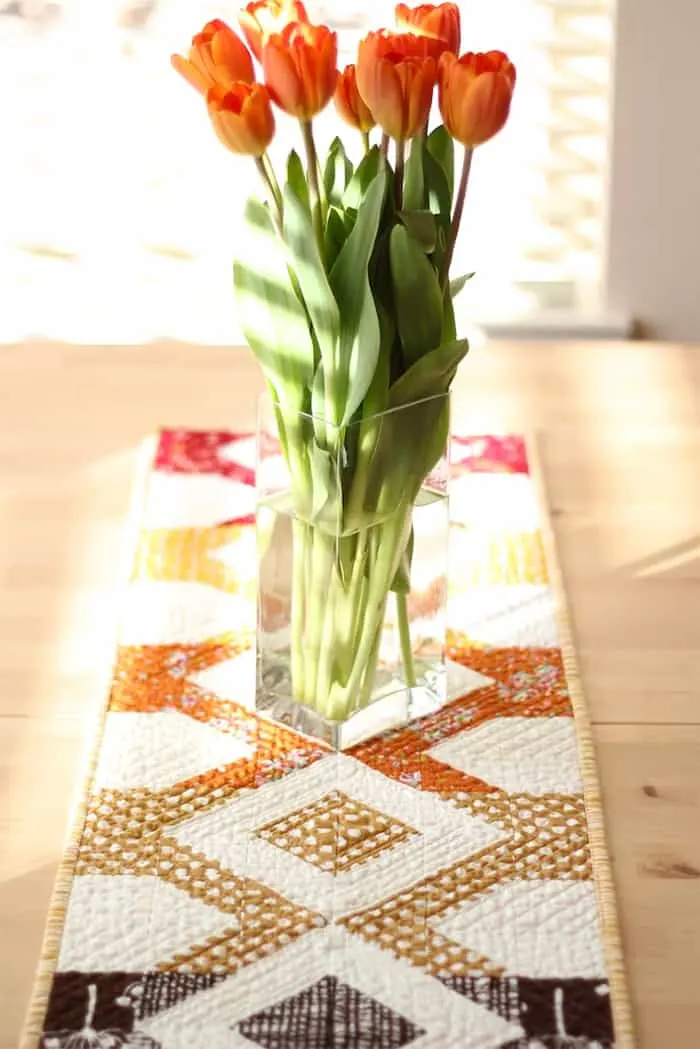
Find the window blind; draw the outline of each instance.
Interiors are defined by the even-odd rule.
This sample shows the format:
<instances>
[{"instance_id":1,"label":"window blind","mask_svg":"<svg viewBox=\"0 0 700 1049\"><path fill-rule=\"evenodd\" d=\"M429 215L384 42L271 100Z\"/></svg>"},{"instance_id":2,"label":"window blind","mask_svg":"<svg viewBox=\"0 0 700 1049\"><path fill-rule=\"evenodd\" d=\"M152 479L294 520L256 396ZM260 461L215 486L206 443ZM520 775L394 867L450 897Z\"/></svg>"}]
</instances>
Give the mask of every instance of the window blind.
<instances>
[{"instance_id":1,"label":"window blind","mask_svg":"<svg viewBox=\"0 0 700 1049\"><path fill-rule=\"evenodd\" d=\"M227 344L240 341L231 286L231 268L245 196L257 187L254 165L225 153L211 132L199 98L169 67L170 52L184 50L192 33L210 17L222 17L235 26L237 3L170 0L15 0L0 7L0 140L5 144L0 176L3 206L0 227L0 277L5 293L0 319L0 342L45 337L75 342L125 343L167 338ZM460 299L460 314L506 317L529 310L586 308L598 302L605 240L607 166L615 0L461 0L464 49L505 49L519 68L512 117L504 132L477 152L455 269L477 272ZM393 5L385 0L308 0L309 14L338 30L342 64L353 59L358 39L370 28L393 23ZM279 158L299 142L295 123L280 115L273 155ZM324 144L339 130L332 108L318 120L318 137Z\"/></svg>"}]
</instances>

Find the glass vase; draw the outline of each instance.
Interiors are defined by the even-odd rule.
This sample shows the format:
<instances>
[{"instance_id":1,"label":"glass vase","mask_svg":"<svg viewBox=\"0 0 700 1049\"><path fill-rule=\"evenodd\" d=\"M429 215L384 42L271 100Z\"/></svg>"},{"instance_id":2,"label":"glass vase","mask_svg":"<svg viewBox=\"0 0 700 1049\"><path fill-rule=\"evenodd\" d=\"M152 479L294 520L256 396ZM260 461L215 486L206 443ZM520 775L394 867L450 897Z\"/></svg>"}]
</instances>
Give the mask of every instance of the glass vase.
<instances>
[{"instance_id":1,"label":"glass vase","mask_svg":"<svg viewBox=\"0 0 700 1049\"><path fill-rule=\"evenodd\" d=\"M263 398L259 412L257 479L258 609L256 710L262 715L341 749L439 708L448 697L445 649L449 513L448 476L449 396L437 396L365 417L342 428Z\"/></svg>"}]
</instances>

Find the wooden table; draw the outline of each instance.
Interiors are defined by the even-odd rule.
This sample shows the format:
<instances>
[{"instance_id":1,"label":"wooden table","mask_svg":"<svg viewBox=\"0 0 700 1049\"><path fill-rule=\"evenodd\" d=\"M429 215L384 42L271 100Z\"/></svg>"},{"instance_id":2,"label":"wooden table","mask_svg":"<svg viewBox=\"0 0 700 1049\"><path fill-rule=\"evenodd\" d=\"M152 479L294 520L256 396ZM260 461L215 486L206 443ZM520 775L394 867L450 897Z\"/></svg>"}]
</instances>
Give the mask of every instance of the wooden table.
<instances>
[{"instance_id":1,"label":"wooden table","mask_svg":"<svg viewBox=\"0 0 700 1049\"><path fill-rule=\"evenodd\" d=\"M456 394L458 426L473 432L537 431L559 547L577 630L580 662L595 727L640 1049L696 1049L700 1041L700 452L700 348L640 343L590 344L493 344L476 346L461 371ZM84 742L97 708L113 642L118 556L139 442L158 426L252 427L259 378L247 352L168 345L149 347L67 347L39 344L0 348L0 645L0 1049L15 1049L39 951L46 912Z\"/></svg>"}]
</instances>

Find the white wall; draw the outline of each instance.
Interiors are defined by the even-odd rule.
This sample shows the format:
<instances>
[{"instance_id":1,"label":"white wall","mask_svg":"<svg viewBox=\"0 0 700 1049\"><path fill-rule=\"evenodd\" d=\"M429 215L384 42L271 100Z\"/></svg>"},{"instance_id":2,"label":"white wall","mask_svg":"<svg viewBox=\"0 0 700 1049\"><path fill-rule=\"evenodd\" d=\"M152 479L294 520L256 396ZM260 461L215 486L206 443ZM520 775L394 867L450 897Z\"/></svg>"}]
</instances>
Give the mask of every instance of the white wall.
<instances>
[{"instance_id":1,"label":"white wall","mask_svg":"<svg viewBox=\"0 0 700 1049\"><path fill-rule=\"evenodd\" d=\"M610 308L631 314L641 323L643 333L655 338L700 341L700 0L618 0L618 16L611 185L608 283Z\"/></svg>"}]
</instances>

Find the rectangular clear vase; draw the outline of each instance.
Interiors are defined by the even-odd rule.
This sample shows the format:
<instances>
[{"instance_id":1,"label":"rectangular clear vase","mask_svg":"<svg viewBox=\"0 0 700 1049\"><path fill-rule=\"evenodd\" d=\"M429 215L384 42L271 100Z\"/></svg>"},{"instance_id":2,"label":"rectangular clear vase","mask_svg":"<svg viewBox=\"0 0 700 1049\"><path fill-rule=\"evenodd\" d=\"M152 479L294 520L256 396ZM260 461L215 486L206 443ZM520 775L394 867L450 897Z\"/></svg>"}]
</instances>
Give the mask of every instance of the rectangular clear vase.
<instances>
[{"instance_id":1,"label":"rectangular clear vase","mask_svg":"<svg viewBox=\"0 0 700 1049\"><path fill-rule=\"evenodd\" d=\"M338 427L263 398L259 412L257 482L258 611L256 710L261 715L342 749L435 710L448 700L449 688L445 651L449 514L448 487L449 395L421 400Z\"/></svg>"}]
</instances>

